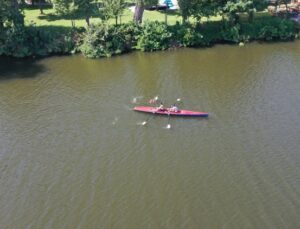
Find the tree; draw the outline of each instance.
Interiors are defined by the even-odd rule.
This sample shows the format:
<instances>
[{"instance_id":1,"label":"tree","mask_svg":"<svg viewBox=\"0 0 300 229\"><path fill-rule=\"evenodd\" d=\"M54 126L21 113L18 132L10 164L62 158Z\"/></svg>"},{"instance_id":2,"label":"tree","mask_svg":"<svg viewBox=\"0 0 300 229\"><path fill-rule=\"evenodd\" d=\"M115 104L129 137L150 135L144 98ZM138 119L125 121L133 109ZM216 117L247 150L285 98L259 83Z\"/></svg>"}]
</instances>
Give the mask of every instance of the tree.
<instances>
[{"instance_id":1,"label":"tree","mask_svg":"<svg viewBox=\"0 0 300 229\"><path fill-rule=\"evenodd\" d=\"M208 17L217 14L217 13L223 4L224 1L218 0L178 0L178 2L183 20L185 23L190 16L196 18L199 22L202 17Z\"/></svg>"},{"instance_id":2,"label":"tree","mask_svg":"<svg viewBox=\"0 0 300 229\"><path fill-rule=\"evenodd\" d=\"M286 12L285 17L287 17L288 13L288 5L289 1L287 0L276 0L275 3L276 7L275 5L276 10L275 10L277 14L278 5L279 6L280 4L284 4L285 6Z\"/></svg>"},{"instance_id":3,"label":"tree","mask_svg":"<svg viewBox=\"0 0 300 229\"><path fill-rule=\"evenodd\" d=\"M110 18L114 17L115 18L116 26L118 22L118 18L123 12L125 7L125 3L124 0L103 0L103 4L102 15L105 20L107 20Z\"/></svg>"},{"instance_id":4,"label":"tree","mask_svg":"<svg viewBox=\"0 0 300 229\"><path fill-rule=\"evenodd\" d=\"M89 25L90 27L90 18L93 13L94 13L95 9L93 6L92 1L94 0L74 0L74 4L77 9L78 14L79 13L82 13L85 17L85 19L88 27Z\"/></svg>"},{"instance_id":5,"label":"tree","mask_svg":"<svg viewBox=\"0 0 300 229\"><path fill-rule=\"evenodd\" d=\"M239 17L237 13L246 12L250 13L248 12L252 10L253 10L253 1L251 0L230 0L232 1L227 1L227 2L223 8L222 12L224 16L225 15L226 15L231 23L235 24L239 22Z\"/></svg>"},{"instance_id":6,"label":"tree","mask_svg":"<svg viewBox=\"0 0 300 229\"><path fill-rule=\"evenodd\" d=\"M253 7L258 11L262 11L266 9L268 5L268 1L257 0L253 0Z\"/></svg>"},{"instance_id":7,"label":"tree","mask_svg":"<svg viewBox=\"0 0 300 229\"><path fill-rule=\"evenodd\" d=\"M189 16L191 16L191 12L190 9L191 9L193 4L193 0L189 1L190 0L178 0L178 4L180 8L181 14L183 21L184 22L186 22Z\"/></svg>"},{"instance_id":8,"label":"tree","mask_svg":"<svg viewBox=\"0 0 300 229\"><path fill-rule=\"evenodd\" d=\"M71 10L71 5L73 2L73 0L52 0L54 9L55 10L57 14L62 15L66 15L70 14Z\"/></svg>"},{"instance_id":9,"label":"tree","mask_svg":"<svg viewBox=\"0 0 300 229\"><path fill-rule=\"evenodd\" d=\"M38 0L38 5L38 6L40 10L40 14L44 14L43 9L43 5L42 0ZM37 0L31 0L31 6L35 6L35 3ZM24 5L25 4L25 0L21 0L22 4Z\"/></svg>"},{"instance_id":10,"label":"tree","mask_svg":"<svg viewBox=\"0 0 300 229\"><path fill-rule=\"evenodd\" d=\"M0 3L0 31L1 33L5 26L9 27L22 26L24 25L24 18L20 11L18 2L16 1L18 0L1 0Z\"/></svg>"},{"instance_id":11,"label":"tree","mask_svg":"<svg viewBox=\"0 0 300 229\"><path fill-rule=\"evenodd\" d=\"M135 8L134 19L133 19L135 23L142 23L143 14L146 6L148 6L157 5L158 1L159 0L135 0L136 3Z\"/></svg>"},{"instance_id":12,"label":"tree","mask_svg":"<svg viewBox=\"0 0 300 229\"><path fill-rule=\"evenodd\" d=\"M202 17L208 17L216 15L218 13L219 13L220 6L222 6L222 2L221 1L203 0L194 0L190 12L191 16L192 16L198 20L199 22Z\"/></svg>"}]
</instances>

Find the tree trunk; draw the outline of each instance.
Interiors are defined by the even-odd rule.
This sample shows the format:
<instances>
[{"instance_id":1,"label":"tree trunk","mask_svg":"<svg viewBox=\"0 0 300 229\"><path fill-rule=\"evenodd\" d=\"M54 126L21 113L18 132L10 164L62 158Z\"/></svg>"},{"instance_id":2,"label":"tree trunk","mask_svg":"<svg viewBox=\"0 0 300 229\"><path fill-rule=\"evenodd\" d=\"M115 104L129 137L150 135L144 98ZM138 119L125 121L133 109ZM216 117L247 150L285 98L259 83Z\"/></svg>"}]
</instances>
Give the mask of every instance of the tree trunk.
<instances>
[{"instance_id":1,"label":"tree trunk","mask_svg":"<svg viewBox=\"0 0 300 229\"><path fill-rule=\"evenodd\" d=\"M42 2L43 1L39 0L39 4L40 14L44 15L42 14L44 14L43 11L43 7Z\"/></svg>"},{"instance_id":2,"label":"tree trunk","mask_svg":"<svg viewBox=\"0 0 300 229\"><path fill-rule=\"evenodd\" d=\"M286 13L285 18L289 17L288 16L288 4L287 0L284 1L284 2L286 9Z\"/></svg>"},{"instance_id":3,"label":"tree trunk","mask_svg":"<svg viewBox=\"0 0 300 229\"><path fill-rule=\"evenodd\" d=\"M168 23L167 10L165 10L165 23L167 26Z\"/></svg>"},{"instance_id":4,"label":"tree trunk","mask_svg":"<svg viewBox=\"0 0 300 229\"><path fill-rule=\"evenodd\" d=\"M254 11L252 10L251 9L248 13L248 20L251 24L253 22L254 18Z\"/></svg>"},{"instance_id":5,"label":"tree trunk","mask_svg":"<svg viewBox=\"0 0 300 229\"><path fill-rule=\"evenodd\" d=\"M15 9L19 9L19 5L17 0L11 0L11 6L15 8Z\"/></svg>"},{"instance_id":6,"label":"tree trunk","mask_svg":"<svg viewBox=\"0 0 300 229\"><path fill-rule=\"evenodd\" d=\"M0 16L0 33L1 33L4 27L3 22L3 20Z\"/></svg>"},{"instance_id":7,"label":"tree trunk","mask_svg":"<svg viewBox=\"0 0 300 229\"><path fill-rule=\"evenodd\" d=\"M115 16L115 24L118 25L118 16Z\"/></svg>"},{"instance_id":8,"label":"tree trunk","mask_svg":"<svg viewBox=\"0 0 300 229\"><path fill-rule=\"evenodd\" d=\"M135 7L134 20L134 22L138 24L138 23L142 23L142 20L145 7L143 2L141 3L137 3Z\"/></svg>"},{"instance_id":9,"label":"tree trunk","mask_svg":"<svg viewBox=\"0 0 300 229\"><path fill-rule=\"evenodd\" d=\"M186 16L182 16L182 22L183 24L187 23L187 21L188 17Z\"/></svg>"},{"instance_id":10,"label":"tree trunk","mask_svg":"<svg viewBox=\"0 0 300 229\"><path fill-rule=\"evenodd\" d=\"M278 1L280 0L276 0L275 3L275 14L277 17L278 7L279 2Z\"/></svg>"},{"instance_id":11,"label":"tree trunk","mask_svg":"<svg viewBox=\"0 0 300 229\"><path fill-rule=\"evenodd\" d=\"M88 28L90 25L90 16L86 16L86 18L85 18Z\"/></svg>"},{"instance_id":12,"label":"tree trunk","mask_svg":"<svg viewBox=\"0 0 300 229\"><path fill-rule=\"evenodd\" d=\"M21 6L25 6L25 0L20 0L19 3Z\"/></svg>"}]
</instances>

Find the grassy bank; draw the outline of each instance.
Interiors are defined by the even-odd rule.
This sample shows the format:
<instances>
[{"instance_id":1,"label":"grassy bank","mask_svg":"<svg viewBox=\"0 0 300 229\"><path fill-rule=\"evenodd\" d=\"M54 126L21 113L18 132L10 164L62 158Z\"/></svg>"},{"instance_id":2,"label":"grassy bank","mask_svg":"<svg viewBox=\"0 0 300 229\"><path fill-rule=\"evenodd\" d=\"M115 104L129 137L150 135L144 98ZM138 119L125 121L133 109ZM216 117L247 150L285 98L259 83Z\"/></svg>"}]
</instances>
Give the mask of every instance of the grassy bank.
<instances>
[{"instance_id":1,"label":"grassy bank","mask_svg":"<svg viewBox=\"0 0 300 229\"><path fill-rule=\"evenodd\" d=\"M256 13L253 21L250 23L246 14L239 14L240 19L239 23L234 23L227 21L222 21L221 17L203 18L201 23L197 23L193 20L184 24L180 23L182 17L176 12L145 11L144 22L141 26L132 23L133 13L128 9L125 10L122 16L119 20L119 25L115 26L115 20L111 20L105 24L100 20L99 15L94 15L91 19L92 26L86 28L85 16L77 14L65 16L57 16L52 8L44 9L44 14L40 14L40 10L36 8L25 8L23 12L25 16L25 26L18 26L7 29L0 34L0 55L4 55L17 57L46 56L56 54L69 54L80 52L85 56L91 58L107 57L124 53L134 50L147 51L163 50L176 47L207 47L219 43L230 43L249 42L254 40L267 41L289 41L294 39L298 36L299 30L299 25L289 20L273 17L265 12Z\"/></svg>"}]
</instances>

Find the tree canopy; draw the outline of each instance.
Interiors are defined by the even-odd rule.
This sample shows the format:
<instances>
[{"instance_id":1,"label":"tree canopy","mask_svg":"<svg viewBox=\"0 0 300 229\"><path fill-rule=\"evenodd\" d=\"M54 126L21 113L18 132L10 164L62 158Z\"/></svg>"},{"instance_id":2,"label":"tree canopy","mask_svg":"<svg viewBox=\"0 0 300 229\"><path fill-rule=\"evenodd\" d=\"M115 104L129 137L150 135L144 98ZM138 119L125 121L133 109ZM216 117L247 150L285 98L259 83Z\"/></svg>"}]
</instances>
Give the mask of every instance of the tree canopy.
<instances>
[{"instance_id":1,"label":"tree canopy","mask_svg":"<svg viewBox=\"0 0 300 229\"><path fill-rule=\"evenodd\" d=\"M101 16L102 16L104 20L106 20L110 18L115 18L116 23L117 25L118 18L123 12L125 7L125 3L124 0L103 0L103 7L101 11Z\"/></svg>"},{"instance_id":2,"label":"tree canopy","mask_svg":"<svg viewBox=\"0 0 300 229\"><path fill-rule=\"evenodd\" d=\"M22 25L24 24L24 18L20 11L18 4L19 3L15 0L1 0L0 3L0 27L1 31L4 27L9 27L13 26Z\"/></svg>"}]
</instances>

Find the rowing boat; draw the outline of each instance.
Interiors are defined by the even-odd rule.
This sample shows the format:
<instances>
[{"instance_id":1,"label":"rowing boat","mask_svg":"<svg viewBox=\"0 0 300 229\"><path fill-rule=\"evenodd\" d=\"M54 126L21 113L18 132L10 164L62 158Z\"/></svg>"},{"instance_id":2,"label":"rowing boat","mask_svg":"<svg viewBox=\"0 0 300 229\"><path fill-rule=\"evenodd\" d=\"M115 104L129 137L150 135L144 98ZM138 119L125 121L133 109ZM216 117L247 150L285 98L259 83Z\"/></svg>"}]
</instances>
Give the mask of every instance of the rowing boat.
<instances>
[{"instance_id":1,"label":"rowing boat","mask_svg":"<svg viewBox=\"0 0 300 229\"><path fill-rule=\"evenodd\" d=\"M208 117L208 113L204 112L195 111L187 110L178 110L177 112L171 111L167 108L165 109L159 110L155 107L147 106L137 106L132 109L135 111L149 113L161 115L175 116L194 117Z\"/></svg>"}]
</instances>

